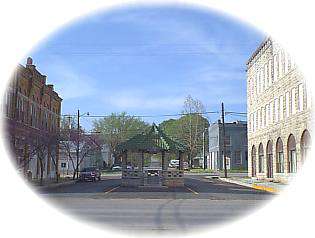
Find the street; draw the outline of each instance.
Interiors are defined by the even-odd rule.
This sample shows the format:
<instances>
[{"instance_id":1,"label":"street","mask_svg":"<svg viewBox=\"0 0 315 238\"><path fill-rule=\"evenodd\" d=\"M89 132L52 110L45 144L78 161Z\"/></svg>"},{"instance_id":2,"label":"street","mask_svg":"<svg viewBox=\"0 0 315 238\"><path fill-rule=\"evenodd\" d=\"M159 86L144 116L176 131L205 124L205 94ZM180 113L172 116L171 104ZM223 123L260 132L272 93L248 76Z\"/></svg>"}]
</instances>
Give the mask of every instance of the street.
<instances>
[{"instance_id":1,"label":"street","mask_svg":"<svg viewBox=\"0 0 315 238\"><path fill-rule=\"evenodd\" d=\"M63 210L87 221L91 221L103 227L105 226L120 231L140 231L138 230L158 232L174 230L184 232L189 232L197 228L204 227L208 228L219 223L227 222L245 214L251 210L263 205L265 201L273 197L273 194L257 190L223 182L217 179L206 179L199 175L191 175L185 177L185 187L173 189L164 187L150 187L134 188L120 187L120 177L114 176L110 176L104 177L100 182L82 182L57 188L46 189L41 191L41 195L50 200Z\"/></svg>"}]
</instances>

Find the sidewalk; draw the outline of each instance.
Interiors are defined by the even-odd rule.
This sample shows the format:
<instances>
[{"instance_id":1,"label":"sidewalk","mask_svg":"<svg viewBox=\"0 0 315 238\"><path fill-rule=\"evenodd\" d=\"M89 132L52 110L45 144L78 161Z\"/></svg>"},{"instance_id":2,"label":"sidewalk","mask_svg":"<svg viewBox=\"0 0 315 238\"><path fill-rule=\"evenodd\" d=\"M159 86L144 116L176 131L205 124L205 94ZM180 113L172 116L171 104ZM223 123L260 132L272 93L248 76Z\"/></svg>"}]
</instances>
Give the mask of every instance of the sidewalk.
<instances>
[{"instance_id":1,"label":"sidewalk","mask_svg":"<svg viewBox=\"0 0 315 238\"><path fill-rule=\"evenodd\" d=\"M286 188L287 185L283 183L272 182L268 181L252 179L247 177L229 177L227 178L219 177L220 180L226 182L236 184L243 186L248 187L259 190L261 190L277 194L283 189ZM205 178L212 178L212 176L208 176Z\"/></svg>"},{"instance_id":2,"label":"sidewalk","mask_svg":"<svg viewBox=\"0 0 315 238\"><path fill-rule=\"evenodd\" d=\"M58 183L54 180L43 181L43 183L44 184L40 185L40 182L36 180L35 182L35 180L28 182L28 183L36 189L41 189L54 188L67 185L75 184L78 181L76 180L69 179L63 180L61 179Z\"/></svg>"}]
</instances>

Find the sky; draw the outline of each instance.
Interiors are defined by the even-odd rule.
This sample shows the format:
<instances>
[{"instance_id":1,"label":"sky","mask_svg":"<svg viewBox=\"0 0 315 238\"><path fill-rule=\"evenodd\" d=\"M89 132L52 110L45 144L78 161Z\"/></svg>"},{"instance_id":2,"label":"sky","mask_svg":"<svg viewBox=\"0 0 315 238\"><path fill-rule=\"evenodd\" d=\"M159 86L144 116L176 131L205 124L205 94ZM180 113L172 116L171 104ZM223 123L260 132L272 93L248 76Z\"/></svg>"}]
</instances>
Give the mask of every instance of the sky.
<instances>
[{"instance_id":1,"label":"sky","mask_svg":"<svg viewBox=\"0 0 315 238\"><path fill-rule=\"evenodd\" d=\"M117 113L125 111L130 115L152 115L156 117L143 117L144 121L158 123L171 118L157 116L167 114L176 114L182 111L185 98L189 95L202 101L207 111L220 111L221 102L224 102L226 111L246 112L246 61L265 37L261 32L233 18L210 11L204 11L200 9L175 6L165 6L137 7L133 6L103 12L83 18L62 28L29 53L38 70L47 77L47 83L54 84L55 91L63 98L62 107L62 114L75 114L79 108L82 114L88 112L92 115L108 115L113 112ZM86 129L91 130L93 118L82 118L81 123ZM207 117L211 123L219 119L220 114L208 114ZM246 120L246 117L227 116L227 121L240 120Z\"/></svg>"}]
</instances>

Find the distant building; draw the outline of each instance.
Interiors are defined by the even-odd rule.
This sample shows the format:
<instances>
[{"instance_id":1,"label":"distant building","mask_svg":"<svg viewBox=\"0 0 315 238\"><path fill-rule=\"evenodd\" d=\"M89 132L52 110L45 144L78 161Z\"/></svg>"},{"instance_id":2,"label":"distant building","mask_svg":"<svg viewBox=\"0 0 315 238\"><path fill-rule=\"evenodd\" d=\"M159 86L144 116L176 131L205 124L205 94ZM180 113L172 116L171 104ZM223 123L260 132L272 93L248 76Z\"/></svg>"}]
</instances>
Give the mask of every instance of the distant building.
<instances>
[{"instance_id":1,"label":"distant building","mask_svg":"<svg viewBox=\"0 0 315 238\"><path fill-rule=\"evenodd\" d=\"M59 126L60 122L61 104L62 100L54 90L53 85L46 83L46 76L40 73L36 68L31 58L28 58L26 66L18 65L12 76L5 94L4 106L7 131L6 136L12 151L15 162L18 168L21 172L26 173L33 178L54 178L58 172L57 166L59 157L58 148Z\"/></svg>"},{"instance_id":2,"label":"distant building","mask_svg":"<svg viewBox=\"0 0 315 238\"><path fill-rule=\"evenodd\" d=\"M222 124L220 120L217 122L212 124L209 128L209 145L208 168L215 170L224 170L223 146L223 142L225 141L227 165L227 169L247 169L248 152L247 147L247 123L242 121L237 121L229 123L225 123L225 138L223 141L223 135Z\"/></svg>"},{"instance_id":3,"label":"distant building","mask_svg":"<svg viewBox=\"0 0 315 238\"><path fill-rule=\"evenodd\" d=\"M248 117L249 128L248 133L248 143L249 151L248 172L249 176L260 179L281 180L286 181L289 177L297 172L303 163L310 147L311 113L311 96L309 90L306 86L302 75L289 55L274 41L269 37L260 45L247 62L247 95Z\"/></svg>"},{"instance_id":4,"label":"distant building","mask_svg":"<svg viewBox=\"0 0 315 238\"><path fill-rule=\"evenodd\" d=\"M95 141L90 140L91 144L88 145L89 148L86 151L87 145L87 140L84 140L84 142L80 143L79 150L79 171L85 168L90 167L105 168L109 160L109 147L106 145L99 146L99 144ZM63 177L72 176L75 170L77 163L77 144L73 141L61 141L60 146L60 152L59 167L60 175ZM88 135L80 135L86 138ZM84 151L82 151L82 146L83 148Z\"/></svg>"}]
</instances>

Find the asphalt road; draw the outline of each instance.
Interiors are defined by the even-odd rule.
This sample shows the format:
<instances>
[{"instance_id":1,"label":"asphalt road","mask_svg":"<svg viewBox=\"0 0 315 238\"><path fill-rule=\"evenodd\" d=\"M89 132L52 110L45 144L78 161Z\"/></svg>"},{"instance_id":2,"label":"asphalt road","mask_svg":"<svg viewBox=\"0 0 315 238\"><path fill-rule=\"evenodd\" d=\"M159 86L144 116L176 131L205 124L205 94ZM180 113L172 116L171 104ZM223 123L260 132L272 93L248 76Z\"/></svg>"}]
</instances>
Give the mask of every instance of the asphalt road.
<instances>
[{"instance_id":1,"label":"asphalt road","mask_svg":"<svg viewBox=\"0 0 315 238\"><path fill-rule=\"evenodd\" d=\"M240 216L245 215L252 210L262 205L275 195L265 192L249 188L223 182L217 179L205 179L201 176L186 176L185 181L185 187L173 189L167 188L128 188L120 186L120 179L117 177L108 177L98 182L81 182L71 185L41 191L42 196L52 201L56 206L60 207L68 213L73 214L85 221L90 221L107 229L114 229L117 231L137 232L141 230L146 232L150 231L154 232L173 231L187 232L202 227L208 228L226 222L230 221Z\"/></svg>"}]
</instances>

